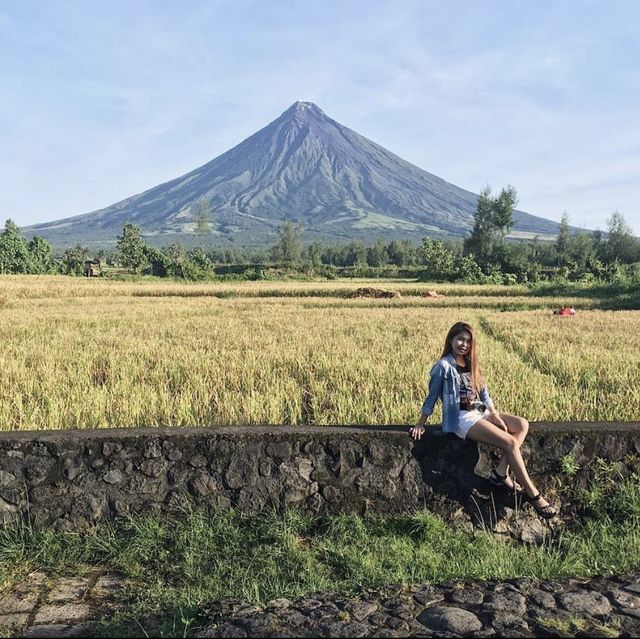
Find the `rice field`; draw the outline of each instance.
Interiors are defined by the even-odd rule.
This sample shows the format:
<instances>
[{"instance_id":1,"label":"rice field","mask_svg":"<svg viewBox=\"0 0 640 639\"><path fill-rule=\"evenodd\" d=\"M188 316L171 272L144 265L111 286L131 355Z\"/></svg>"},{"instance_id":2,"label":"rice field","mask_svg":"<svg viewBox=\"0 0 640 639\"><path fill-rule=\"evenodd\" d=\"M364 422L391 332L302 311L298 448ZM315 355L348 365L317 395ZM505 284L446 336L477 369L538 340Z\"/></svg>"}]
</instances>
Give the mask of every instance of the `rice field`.
<instances>
[{"instance_id":1,"label":"rice field","mask_svg":"<svg viewBox=\"0 0 640 639\"><path fill-rule=\"evenodd\" d=\"M410 424L416 422L427 386L429 369L441 352L446 331L457 320L469 321L478 328L481 365L498 409L523 415L531 420L640 420L640 375L636 358L640 345L640 311L599 311L595 299L536 297L524 286L513 287L421 284L413 281L249 282L190 284L156 281L124 282L41 276L4 276L0 278L0 430L166 426L212 426L250 424ZM402 297L393 299L350 298L361 285L398 290ZM566 302L579 308L577 317L557 318L550 310ZM442 297L430 299L421 296L434 288ZM439 408L430 422L439 424Z\"/></svg>"}]
</instances>

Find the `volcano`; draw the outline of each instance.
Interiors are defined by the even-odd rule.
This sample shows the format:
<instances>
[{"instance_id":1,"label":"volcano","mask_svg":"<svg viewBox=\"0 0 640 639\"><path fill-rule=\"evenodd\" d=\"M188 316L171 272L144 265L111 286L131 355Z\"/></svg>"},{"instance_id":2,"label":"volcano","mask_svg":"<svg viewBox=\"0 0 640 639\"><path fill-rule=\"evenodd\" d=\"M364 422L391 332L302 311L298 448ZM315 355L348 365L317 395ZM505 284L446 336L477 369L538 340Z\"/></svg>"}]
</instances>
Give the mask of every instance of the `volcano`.
<instances>
[{"instance_id":1,"label":"volcano","mask_svg":"<svg viewBox=\"0 0 640 639\"><path fill-rule=\"evenodd\" d=\"M40 235L57 247L80 243L95 247L112 245L127 221L136 224L149 244L161 246L177 241L192 245L199 236L196 210L205 204L210 213L206 228L209 243L213 245L256 245L273 243L280 226L287 220L301 224L304 240L322 239L332 241L390 239L419 239L423 237L465 237L472 227L477 195L423 170L327 116L319 107L310 102L296 102L275 120L233 148L187 174L94 212L23 228L27 236ZM558 233L558 223L515 210L512 237L552 236Z\"/></svg>"}]
</instances>

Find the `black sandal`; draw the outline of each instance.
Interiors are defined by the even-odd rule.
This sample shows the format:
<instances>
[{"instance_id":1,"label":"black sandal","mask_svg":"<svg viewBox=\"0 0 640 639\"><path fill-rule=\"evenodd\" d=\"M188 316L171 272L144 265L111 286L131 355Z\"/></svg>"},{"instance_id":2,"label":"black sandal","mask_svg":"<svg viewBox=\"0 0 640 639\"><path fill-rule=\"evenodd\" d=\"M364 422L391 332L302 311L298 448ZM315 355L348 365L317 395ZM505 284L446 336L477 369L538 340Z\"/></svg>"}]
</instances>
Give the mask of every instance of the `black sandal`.
<instances>
[{"instance_id":1,"label":"black sandal","mask_svg":"<svg viewBox=\"0 0 640 639\"><path fill-rule=\"evenodd\" d=\"M531 497L525 494L524 500L530 503L535 510L536 510L537 514L545 519L550 519L556 516L556 512L554 508L549 504L543 507L536 504L535 502L539 501L542 497L540 493L536 495Z\"/></svg>"},{"instance_id":2,"label":"black sandal","mask_svg":"<svg viewBox=\"0 0 640 639\"><path fill-rule=\"evenodd\" d=\"M511 478L512 483L513 481L513 486L509 486L506 481L509 475L501 475L493 468L489 477L489 481L494 485L501 486L513 491L517 494L524 494L525 492L515 479Z\"/></svg>"}]
</instances>

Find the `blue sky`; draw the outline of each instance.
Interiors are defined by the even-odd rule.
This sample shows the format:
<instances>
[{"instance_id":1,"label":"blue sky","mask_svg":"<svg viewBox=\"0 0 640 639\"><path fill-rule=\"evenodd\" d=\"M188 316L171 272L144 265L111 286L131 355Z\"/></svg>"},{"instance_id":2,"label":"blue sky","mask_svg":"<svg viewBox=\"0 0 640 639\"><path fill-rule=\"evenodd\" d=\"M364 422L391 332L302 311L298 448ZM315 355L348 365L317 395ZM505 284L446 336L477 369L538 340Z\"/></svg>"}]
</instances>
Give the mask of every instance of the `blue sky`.
<instances>
[{"instance_id":1,"label":"blue sky","mask_svg":"<svg viewBox=\"0 0 640 639\"><path fill-rule=\"evenodd\" d=\"M27 1L0 0L0 222L9 216L20 225L53 220L98 209L183 174L217 156L270 122L297 100L313 101L333 118L431 173L475 192L488 183L496 189L510 183L519 190L519 209L557 221L566 209L574 226L604 229L611 211L618 209L640 235L640 59L640 1L532 1L328 0L193 0Z\"/></svg>"}]
</instances>

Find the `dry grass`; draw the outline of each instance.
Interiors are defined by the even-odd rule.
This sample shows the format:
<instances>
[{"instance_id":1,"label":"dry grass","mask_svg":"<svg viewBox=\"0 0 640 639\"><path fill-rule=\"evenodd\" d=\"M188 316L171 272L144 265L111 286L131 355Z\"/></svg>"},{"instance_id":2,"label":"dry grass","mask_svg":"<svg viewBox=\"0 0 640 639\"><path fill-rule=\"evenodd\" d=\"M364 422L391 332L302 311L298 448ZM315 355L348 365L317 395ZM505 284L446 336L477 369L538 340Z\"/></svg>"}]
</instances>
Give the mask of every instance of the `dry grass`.
<instances>
[{"instance_id":1,"label":"dry grass","mask_svg":"<svg viewBox=\"0 0 640 639\"><path fill-rule=\"evenodd\" d=\"M491 296L494 287L449 286L447 297L431 300L415 297L393 300L325 299L326 292L353 290L363 282L208 284L188 285L160 282L136 283L37 276L0 278L0 295L9 301L0 311L0 430L80 428L149 425L218 425L272 423L351 424L414 423L426 390L429 367L438 358L447 329L461 318L480 326L482 363L498 408L524 415L530 419L638 419L639 380L635 359L617 357L617 350L631 332L634 352L638 351L640 312L581 312L577 318L560 319L543 310L504 313L496 311L508 302L532 298ZM435 285L369 281L372 286L422 292ZM284 291L284 296L264 297L265 291ZM230 290L238 297L214 297ZM606 380L602 388L588 380ZM598 416L591 411L597 399Z\"/></svg>"}]
</instances>

